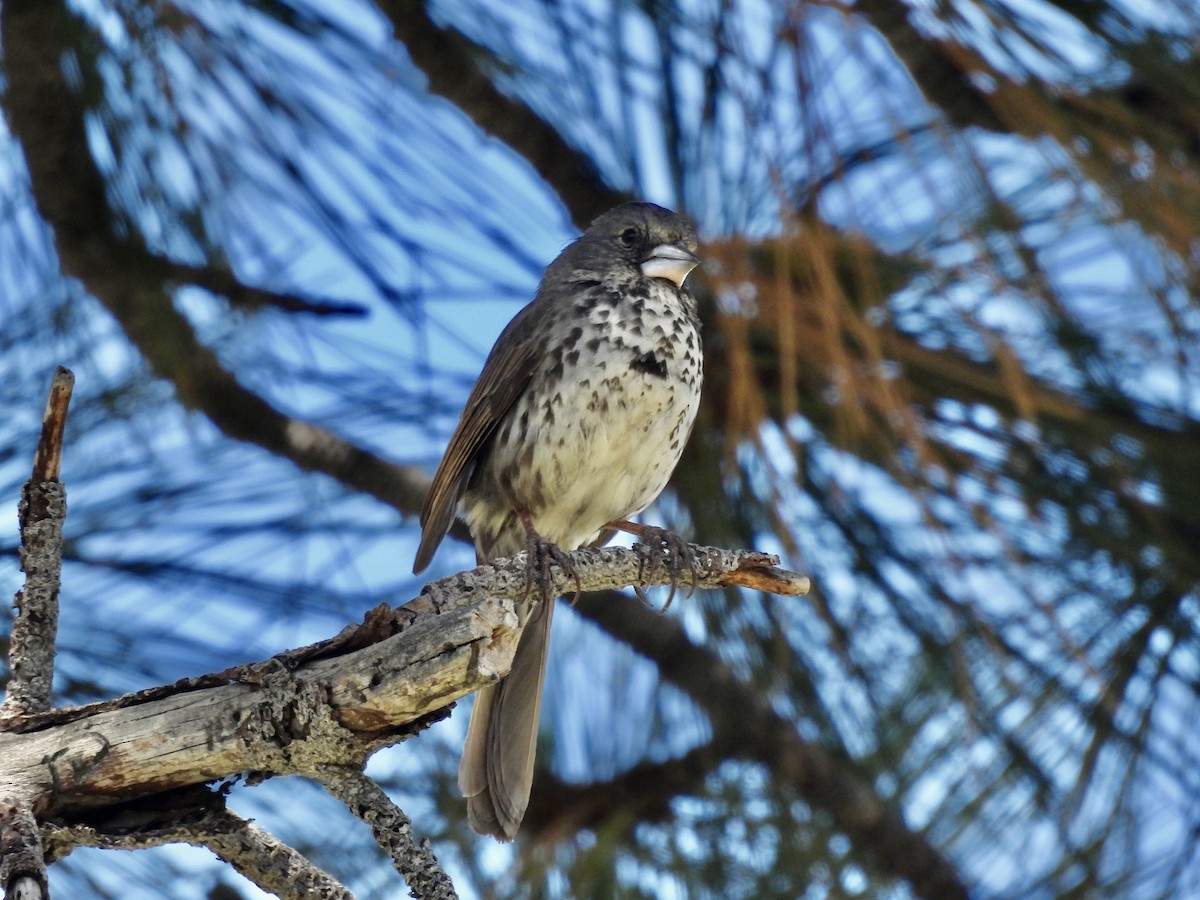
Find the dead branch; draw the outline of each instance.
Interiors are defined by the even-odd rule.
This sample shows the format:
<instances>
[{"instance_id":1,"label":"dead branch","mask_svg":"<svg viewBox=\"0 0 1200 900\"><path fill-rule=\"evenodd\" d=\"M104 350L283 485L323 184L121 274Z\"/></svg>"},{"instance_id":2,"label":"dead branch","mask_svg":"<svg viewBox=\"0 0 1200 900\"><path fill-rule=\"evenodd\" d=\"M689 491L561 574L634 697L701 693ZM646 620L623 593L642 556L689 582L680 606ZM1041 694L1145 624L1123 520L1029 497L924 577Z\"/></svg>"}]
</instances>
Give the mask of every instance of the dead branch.
<instances>
[{"instance_id":1,"label":"dead branch","mask_svg":"<svg viewBox=\"0 0 1200 900\"><path fill-rule=\"evenodd\" d=\"M351 892L301 854L252 822L225 811L224 816L229 827L206 834L202 833L182 839L188 843L209 848L216 855L258 886L285 900L354 900Z\"/></svg>"},{"instance_id":2,"label":"dead branch","mask_svg":"<svg viewBox=\"0 0 1200 900\"><path fill-rule=\"evenodd\" d=\"M46 872L37 824L28 803L7 798L0 800L0 886L3 890L6 900L38 900L48 897L48 888Z\"/></svg>"},{"instance_id":3,"label":"dead branch","mask_svg":"<svg viewBox=\"0 0 1200 900\"><path fill-rule=\"evenodd\" d=\"M331 794L340 800L359 818L370 826L377 843L391 858L396 869L408 884L412 896L421 900L458 900L452 883L438 862L427 838L418 845L414 839L411 820L387 795L379 785L356 767L338 766L325 769L321 779Z\"/></svg>"},{"instance_id":4,"label":"dead branch","mask_svg":"<svg viewBox=\"0 0 1200 900\"><path fill-rule=\"evenodd\" d=\"M402 740L443 712L455 699L507 674L519 635L512 603L527 592L524 554L429 584L421 596L395 611L373 611L361 625L333 639L264 661L112 701L40 714L0 737L0 790L37 799L38 813L60 815L252 771L270 774L299 774L320 779L326 765L359 765L376 749ZM572 553L584 589L670 583L669 572L639 573L644 563L637 552L617 547ZM714 587L755 569L769 574L777 559L763 554L696 547L700 587ZM806 585L800 577L767 575L792 594ZM574 580L555 569L555 589L572 592Z\"/></svg>"},{"instance_id":5,"label":"dead branch","mask_svg":"<svg viewBox=\"0 0 1200 900\"><path fill-rule=\"evenodd\" d=\"M0 708L0 729L14 718L49 708L53 675L61 568L62 530L66 515L65 487L60 481L63 433L75 375L60 365L54 374L44 415L41 435L33 463L32 475L23 487L18 512L21 537L20 559L26 580L13 601L17 613L13 623L9 656L10 673L6 697Z\"/></svg>"},{"instance_id":6,"label":"dead branch","mask_svg":"<svg viewBox=\"0 0 1200 900\"><path fill-rule=\"evenodd\" d=\"M285 900L353 900L353 895L342 885L299 853L251 822L224 808L206 810L199 816L188 814L187 810L169 810L167 815L179 815L178 819L164 824L162 811L138 815L123 811L119 815L122 824L111 823L103 826L88 824L61 825L52 823L42 826L42 840L50 860L62 859L78 846L118 850L131 850L183 843L207 848L259 887Z\"/></svg>"}]
</instances>

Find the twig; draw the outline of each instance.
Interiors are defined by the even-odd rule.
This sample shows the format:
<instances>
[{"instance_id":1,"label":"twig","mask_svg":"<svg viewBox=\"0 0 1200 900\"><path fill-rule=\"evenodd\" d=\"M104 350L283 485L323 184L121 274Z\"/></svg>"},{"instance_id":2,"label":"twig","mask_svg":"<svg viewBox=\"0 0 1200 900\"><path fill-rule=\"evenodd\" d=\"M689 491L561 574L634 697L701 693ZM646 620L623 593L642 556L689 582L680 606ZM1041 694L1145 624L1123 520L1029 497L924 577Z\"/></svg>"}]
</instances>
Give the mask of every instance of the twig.
<instances>
[{"instance_id":1,"label":"twig","mask_svg":"<svg viewBox=\"0 0 1200 900\"><path fill-rule=\"evenodd\" d=\"M42 900L49 897L46 871L37 823L28 804L7 799L0 802L0 886L3 890L6 900Z\"/></svg>"},{"instance_id":2,"label":"twig","mask_svg":"<svg viewBox=\"0 0 1200 900\"><path fill-rule=\"evenodd\" d=\"M0 708L0 728L15 718L49 709L53 674L61 567L62 531L66 515L66 489L60 481L63 433L75 375L60 365L54 373L31 477L24 485L18 509L21 538L21 566L26 575L24 584L15 597L16 618L13 622L9 662L11 672L5 702Z\"/></svg>"},{"instance_id":3,"label":"twig","mask_svg":"<svg viewBox=\"0 0 1200 900\"><path fill-rule=\"evenodd\" d=\"M62 366L57 366L53 376L43 420L41 435L34 459L31 481L37 483L58 481L61 469L63 437L68 409L74 386L74 373Z\"/></svg>"},{"instance_id":4,"label":"twig","mask_svg":"<svg viewBox=\"0 0 1200 900\"><path fill-rule=\"evenodd\" d=\"M200 835L187 842L208 847L219 857L261 888L277 895L282 900L353 900L352 893L327 873L317 867L300 853L250 821L226 811L224 815L233 828L207 835Z\"/></svg>"},{"instance_id":5,"label":"twig","mask_svg":"<svg viewBox=\"0 0 1200 900\"><path fill-rule=\"evenodd\" d=\"M288 312L324 316L365 317L368 312L368 308L358 303L310 298L296 294L282 293L247 284L239 279L232 270L226 267L213 265L193 265L173 260L160 259L159 263L167 280L195 284L215 293L223 295L235 306L245 309L272 307Z\"/></svg>"},{"instance_id":6,"label":"twig","mask_svg":"<svg viewBox=\"0 0 1200 900\"><path fill-rule=\"evenodd\" d=\"M810 590L810 580L805 576L780 568L777 556L749 550L734 550L690 544L696 563L696 588L703 589L732 585L741 585L783 596L802 596ZM645 587L670 585L675 578L665 566L656 566L650 571L638 551L618 547L608 547L599 549L579 550L569 554L575 572L568 576L556 565L551 570L553 592L571 596L578 588L585 592L634 585ZM528 591L525 554L521 553L427 584L421 594L437 607L457 604L462 596L482 596L477 591L486 591L486 596L520 599ZM689 586L691 578L685 577L684 584ZM408 607L416 608L417 600Z\"/></svg>"},{"instance_id":7,"label":"twig","mask_svg":"<svg viewBox=\"0 0 1200 900\"><path fill-rule=\"evenodd\" d=\"M208 811L198 818L186 815L169 824L138 823L138 818L125 812L121 827L82 825L65 826L52 824L43 826L44 843L54 859L62 859L78 846L131 851L181 842L207 848L259 887L285 900L312 898L319 900L353 900L353 895L334 878L308 861L303 855L253 823L226 809Z\"/></svg>"},{"instance_id":8,"label":"twig","mask_svg":"<svg viewBox=\"0 0 1200 900\"><path fill-rule=\"evenodd\" d=\"M391 858L395 867L408 884L412 896L421 900L455 900L457 895L451 881L438 862L427 839L423 839L418 847L413 837L410 819L387 795L380 786L359 769L346 766L329 766L319 774L327 789L356 815L370 826L378 844Z\"/></svg>"}]
</instances>

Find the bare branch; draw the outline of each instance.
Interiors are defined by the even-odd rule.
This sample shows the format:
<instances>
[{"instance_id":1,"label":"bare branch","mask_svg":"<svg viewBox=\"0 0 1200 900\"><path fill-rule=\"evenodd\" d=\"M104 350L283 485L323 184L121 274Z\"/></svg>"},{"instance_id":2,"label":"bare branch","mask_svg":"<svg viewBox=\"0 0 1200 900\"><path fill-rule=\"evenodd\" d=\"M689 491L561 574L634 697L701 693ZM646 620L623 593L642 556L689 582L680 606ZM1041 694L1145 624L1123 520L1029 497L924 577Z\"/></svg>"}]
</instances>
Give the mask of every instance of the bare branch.
<instances>
[{"instance_id":1,"label":"bare branch","mask_svg":"<svg viewBox=\"0 0 1200 900\"><path fill-rule=\"evenodd\" d=\"M58 481L61 469L63 437L68 409L74 386L74 374L62 365L55 368L43 418L43 426L34 459L31 481L36 483Z\"/></svg>"},{"instance_id":2,"label":"bare branch","mask_svg":"<svg viewBox=\"0 0 1200 900\"><path fill-rule=\"evenodd\" d=\"M387 795L380 786L359 769L346 766L332 766L322 770L321 779L331 794L340 800L358 817L370 826L378 844L389 856L409 887L412 895L420 900L456 900L457 894L452 883L439 864L427 839L423 839L418 847L413 837L411 820Z\"/></svg>"},{"instance_id":3,"label":"bare branch","mask_svg":"<svg viewBox=\"0 0 1200 900\"><path fill-rule=\"evenodd\" d=\"M785 596L799 596L808 592L810 584L808 577L777 568L780 561L777 556L749 550L731 550L690 544L695 555L697 571L696 588L703 589L754 582L763 590ZM553 568L553 591L574 596L577 587L584 592L606 590L616 586L651 586L670 585L672 574L660 565L650 569L640 552L620 547L606 547L601 549L581 550L569 554L579 578L563 574L557 566ZM488 596L519 599L527 592L525 554L521 553L432 583L424 588L422 595L440 606L454 601L455 597L486 592Z\"/></svg>"},{"instance_id":4,"label":"bare branch","mask_svg":"<svg viewBox=\"0 0 1200 900\"><path fill-rule=\"evenodd\" d=\"M305 297L294 294L286 294L245 284L229 268L210 265L196 266L170 260L169 265L173 279L182 283L196 285L227 298L232 305L250 310L266 307L276 308L288 312L321 316L361 317L368 313L368 308L357 303Z\"/></svg>"},{"instance_id":5,"label":"bare branch","mask_svg":"<svg viewBox=\"0 0 1200 900\"><path fill-rule=\"evenodd\" d=\"M9 656L10 674L5 701L0 707L0 730L13 718L49 709L53 678L62 554L62 531L66 515L66 487L58 480L61 468L63 433L75 375L60 365L55 371L43 419L43 425L30 479L23 487L18 509L21 538L20 558L26 581L15 597L16 616L13 623Z\"/></svg>"},{"instance_id":6,"label":"bare branch","mask_svg":"<svg viewBox=\"0 0 1200 900\"><path fill-rule=\"evenodd\" d=\"M170 810L173 819L165 824L162 809L141 816L122 810L119 823L100 825L69 825L48 824L42 827L42 838L53 859L61 859L78 847L131 850L181 843L208 848L260 888L286 900L313 898L320 900L353 900L353 896L344 886L293 849L251 822L224 808L207 810L198 816Z\"/></svg>"},{"instance_id":7,"label":"bare branch","mask_svg":"<svg viewBox=\"0 0 1200 900\"><path fill-rule=\"evenodd\" d=\"M282 900L353 900L351 892L325 872L314 865L301 854L255 824L226 810L223 817L234 827L187 839L187 843L205 846L261 888L277 895Z\"/></svg>"},{"instance_id":8,"label":"bare branch","mask_svg":"<svg viewBox=\"0 0 1200 900\"><path fill-rule=\"evenodd\" d=\"M426 725L456 699L507 674L520 632L513 602L528 592L524 553L429 584L421 596L397 610L373 610L362 624L330 640L258 663L89 706L43 713L20 722L21 733L0 734L1 781L23 796L43 797L48 812L60 813L97 807L250 771L318 777L329 765L359 765L379 747L398 742ZM632 549L610 548L572 553L583 589L669 584L672 576L663 566L644 574L642 557ZM754 569L767 573L778 560L766 554L696 547L699 587L713 587ZM555 569L555 589L564 593L574 588L574 579ZM789 576L776 579L790 592L806 587L805 578Z\"/></svg>"},{"instance_id":9,"label":"bare branch","mask_svg":"<svg viewBox=\"0 0 1200 900\"><path fill-rule=\"evenodd\" d=\"M11 799L0 800L0 886L3 890L6 900L38 900L49 896L45 864L37 825L29 804Z\"/></svg>"}]
</instances>

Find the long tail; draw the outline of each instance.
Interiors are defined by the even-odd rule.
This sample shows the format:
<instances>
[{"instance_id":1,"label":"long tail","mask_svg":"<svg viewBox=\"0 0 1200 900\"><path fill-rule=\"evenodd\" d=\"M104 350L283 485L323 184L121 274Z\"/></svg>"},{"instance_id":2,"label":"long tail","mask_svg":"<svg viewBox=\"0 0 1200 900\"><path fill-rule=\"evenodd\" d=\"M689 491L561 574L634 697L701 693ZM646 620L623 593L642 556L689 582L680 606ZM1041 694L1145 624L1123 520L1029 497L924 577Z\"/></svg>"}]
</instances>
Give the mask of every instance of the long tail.
<instances>
[{"instance_id":1,"label":"long tail","mask_svg":"<svg viewBox=\"0 0 1200 900\"><path fill-rule=\"evenodd\" d=\"M514 838L528 805L532 781L540 710L554 602L551 598L536 604L520 638L510 673L498 683L481 690L476 694L458 774L459 788L468 801L468 820L475 831L509 841Z\"/></svg>"}]
</instances>

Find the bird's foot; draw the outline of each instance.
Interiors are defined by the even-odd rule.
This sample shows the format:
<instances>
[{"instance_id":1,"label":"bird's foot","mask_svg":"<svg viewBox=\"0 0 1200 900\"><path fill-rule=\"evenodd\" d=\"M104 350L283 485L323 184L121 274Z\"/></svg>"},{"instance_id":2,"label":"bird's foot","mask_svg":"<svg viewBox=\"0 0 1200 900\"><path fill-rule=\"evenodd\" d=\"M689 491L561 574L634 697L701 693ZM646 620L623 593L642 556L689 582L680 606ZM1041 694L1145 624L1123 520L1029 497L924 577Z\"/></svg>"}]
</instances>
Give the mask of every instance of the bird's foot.
<instances>
[{"instance_id":1,"label":"bird's foot","mask_svg":"<svg viewBox=\"0 0 1200 900\"><path fill-rule=\"evenodd\" d=\"M638 539L633 548L640 556L639 577L643 578L648 574L652 574L661 566L665 566L671 577L670 592L660 612L665 612L671 604L677 592L681 573L685 571L690 573L689 599L693 594L698 585L699 571L697 558L692 544L670 531L659 527L620 521L609 526L635 535ZM635 594L648 606L653 606L640 586L634 586Z\"/></svg>"},{"instance_id":2,"label":"bird's foot","mask_svg":"<svg viewBox=\"0 0 1200 900\"><path fill-rule=\"evenodd\" d=\"M581 580L570 554L564 551L555 544L542 538L533 527L531 519L522 515L526 528L526 593L531 592L536 587L544 601L553 602L555 595L552 567L556 565L568 576L573 578L576 585L576 591L571 603L577 602L581 593Z\"/></svg>"}]
</instances>

